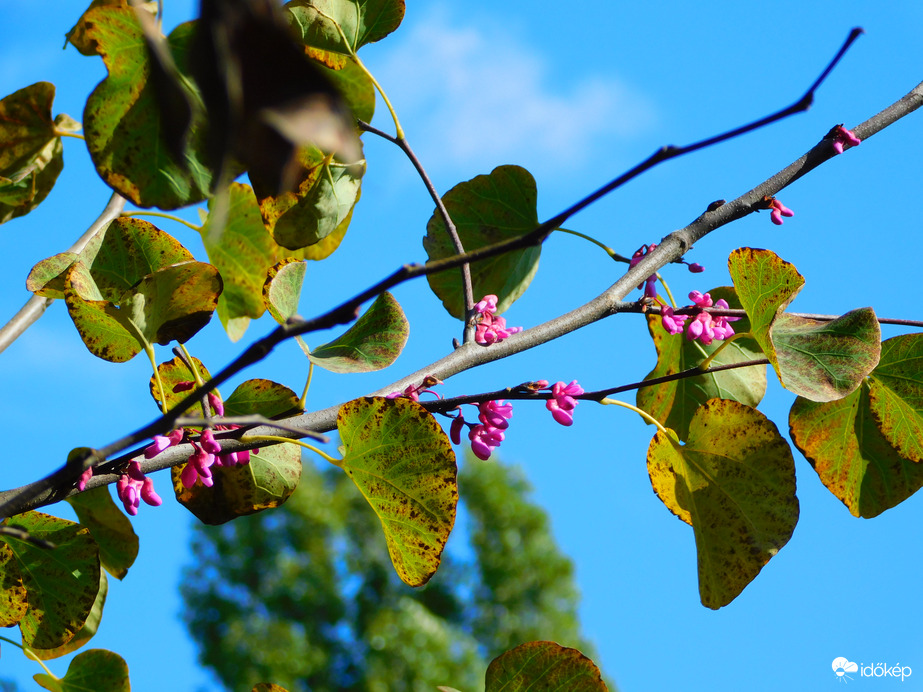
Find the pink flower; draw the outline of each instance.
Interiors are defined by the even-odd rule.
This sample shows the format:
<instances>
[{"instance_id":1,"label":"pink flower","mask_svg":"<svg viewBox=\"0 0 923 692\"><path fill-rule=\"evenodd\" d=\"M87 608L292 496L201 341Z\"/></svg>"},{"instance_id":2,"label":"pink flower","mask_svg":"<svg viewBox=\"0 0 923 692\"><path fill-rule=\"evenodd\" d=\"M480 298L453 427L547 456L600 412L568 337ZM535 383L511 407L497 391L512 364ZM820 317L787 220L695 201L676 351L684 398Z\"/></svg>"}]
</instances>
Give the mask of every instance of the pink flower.
<instances>
[{"instance_id":1,"label":"pink flower","mask_svg":"<svg viewBox=\"0 0 923 692\"><path fill-rule=\"evenodd\" d=\"M833 134L832 146L838 155L844 152L844 147L847 143L851 146L857 146L862 142L853 132L847 129L842 124L833 128L828 135Z\"/></svg>"},{"instance_id":2,"label":"pink flower","mask_svg":"<svg viewBox=\"0 0 923 692\"><path fill-rule=\"evenodd\" d=\"M496 429L504 430L510 426L508 421L512 415L512 404L501 401L489 401L483 402L479 405L479 419L483 425Z\"/></svg>"},{"instance_id":3,"label":"pink flower","mask_svg":"<svg viewBox=\"0 0 923 692\"><path fill-rule=\"evenodd\" d=\"M214 413L218 416L223 416L225 411L223 403L220 397L213 392L209 392L207 396L208 402Z\"/></svg>"},{"instance_id":4,"label":"pink flower","mask_svg":"<svg viewBox=\"0 0 923 692\"><path fill-rule=\"evenodd\" d=\"M673 308L669 306L666 306L661 309L661 322L664 329L671 335L679 334L683 332L685 323L689 316L687 315L675 315Z\"/></svg>"},{"instance_id":5,"label":"pink flower","mask_svg":"<svg viewBox=\"0 0 923 692\"><path fill-rule=\"evenodd\" d=\"M465 424L464 416L460 412L453 420L450 427L450 438L453 443L457 445L461 443L461 432Z\"/></svg>"},{"instance_id":6,"label":"pink flower","mask_svg":"<svg viewBox=\"0 0 923 692\"><path fill-rule=\"evenodd\" d=\"M644 288L644 297L653 299L657 297L656 286L657 279L656 274L650 276L639 285L638 288ZM630 268L636 265L650 252L654 250L657 246L655 243L650 245L644 245L634 253L630 262Z\"/></svg>"},{"instance_id":7,"label":"pink flower","mask_svg":"<svg viewBox=\"0 0 923 692\"><path fill-rule=\"evenodd\" d=\"M782 225L783 221L782 217L794 217L794 212L781 203L778 199L773 199L770 203L771 214L770 214L772 222L777 225Z\"/></svg>"},{"instance_id":8,"label":"pink flower","mask_svg":"<svg viewBox=\"0 0 923 692\"><path fill-rule=\"evenodd\" d=\"M484 425L475 425L469 433L469 439L471 443L472 452L480 459L486 461L490 456L494 448L497 448L504 439L504 433L500 430L488 427Z\"/></svg>"},{"instance_id":9,"label":"pink flower","mask_svg":"<svg viewBox=\"0 0 923 692\"><path fill-rule=\"evenodd\" d=\"M705 271L705 267L703 265L696 263L688 263L688 268L691 273L700 273Z\"/></svg>"},{"instance_id":10,"label":"pink flower","mask_svg":"<svg viewBox=\"0 0 923 692\"><path fill-rule=\"evenodd\" d=\"M172 391L175 393L191 390L195 387L195 383L191 381L181 381L174 386Z\"/></svg>"},{"instance_id":11,"label":"pink flower","mask_svg":"<svg viewBox=\"0 0 923 692\"><path fill-rule=\"evenodd\" d=\"M158 506L162 504L162 500L154 490L153 481L143 473L139 462L130 462L126 471L122 474L117 482L117 495L123 503L126 513L133 516L137 514L141 499L150 506Z\"/></svg>"},{"instance_id":12,"label":"pink flower","mask_svg":"<svg viewBox=\"0 0 923 692\"><path fill-rule=\"evenodd\" d=\"M507 327L505 318L495 315L498 299L496 295L491 294L486 296L474 306L478 321L476 325L475 341L480 344L487 345L501 341L512 335L522 331L522 327Z\"/></svg>"},{"instance_id":13,"label":"pink flower","mask_svg":"<svg viewBox=\"0 0 923 692\"><path fill-rule=\"evenodd\" d=\"M144 450L144 455L147 460L155 457L169 447L179 444L183 439L185 432L183 428L177 428L169 433L167 436L156 435L152 438L153 442Z\"/></svg>"},{"instance_id":14,"label":"pink flower","mask_svg":"<svg viewBox=\"0 0 923 692\"><path fill-rule=\"evenodd\" d=\"M562 382L555 383L551 388L553 398L546 401L546 407L552 414L555 421L564 426L569 426L573 424L573 410L579 402L572 397L584 394L584 390L575 380L566 385Z\"/></svg>"},{"instance_id":15,"label":"pink flower","mask_svg":"<svg viewBox=\"0 0 923 692\"><path fill-rule=\"evenodd\" d=\"M193 441L194 452L189 458L186 465L181 473L181 482L186 489L190 489L196 484L197 480L201 480L203 485L207 487L212 487L214 482L211 471L211 467L215 462L216 458L215 455L206 451L200 446Z\"/></svg>"}]
</instances>

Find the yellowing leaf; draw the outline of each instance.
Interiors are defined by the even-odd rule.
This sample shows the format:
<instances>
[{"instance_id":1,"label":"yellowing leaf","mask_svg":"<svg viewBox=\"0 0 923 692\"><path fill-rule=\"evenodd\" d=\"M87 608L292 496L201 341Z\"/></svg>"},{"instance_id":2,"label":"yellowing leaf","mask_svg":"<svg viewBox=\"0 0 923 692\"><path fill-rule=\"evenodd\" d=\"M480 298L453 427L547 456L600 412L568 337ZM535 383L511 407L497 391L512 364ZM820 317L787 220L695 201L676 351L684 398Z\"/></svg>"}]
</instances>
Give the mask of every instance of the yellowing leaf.
<instances>
[{"instance_id":1,"label":"yellowing leaf","mask_svg":"<svg viewBox=\"0 0 923 692\"><path fill-rule=\"evenodd\" d=\"M701 406L691 420L688 440L685 445L659 431L654 438L648 450L648 469L654 490L670 510L694 529L698 558L699 591L703 605L716 609L728 604L753 580L762 568L790 539L798 518L799 507L795 492L794 462L788 445L771 422L756 410L733 401L713 399Z\"/></svg>"},{"instance_id":2,"label":"yellowing leaf","mask_svg":"<svg viewBox=\"0 0 923 692\"><path fill-rule=\"evenodd\" d=\"M870 405L881 432L889 442L904 458L918 463L923 461L923 378L920 367L923 363L923 334L910 334L889 339L882 344L881 362L872 374L873 385L870 394Z\"/></svg>"},{"instance_id":3,"label":"yellowing leaf","mask_svg":"<svg viewBox=\"0 0 923 692\"><path fill-rule=\"evenodd\" d=\"M433 416L417 403L409 399L362 398L343 404L338 415L338 429L345 452L342 466L381 519L389 552L396 572L404 582L412 586L421 586L431 578L439 566L443 549L454 524L458 497L455 458L449 440Z\"/></svg>"}]
</instances>

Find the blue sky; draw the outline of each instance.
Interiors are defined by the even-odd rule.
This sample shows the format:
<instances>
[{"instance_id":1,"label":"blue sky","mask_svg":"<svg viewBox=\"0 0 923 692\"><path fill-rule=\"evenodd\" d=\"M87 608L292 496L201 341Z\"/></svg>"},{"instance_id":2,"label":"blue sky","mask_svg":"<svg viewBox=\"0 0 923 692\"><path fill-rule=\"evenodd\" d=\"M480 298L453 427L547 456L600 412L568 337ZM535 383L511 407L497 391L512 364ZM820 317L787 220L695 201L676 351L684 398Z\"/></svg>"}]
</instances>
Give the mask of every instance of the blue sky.
<instances>
[{"instance_id":1,"label":"blue sky","mask_svg":"<svg viewBox=\"0 0 923 692\"><path fill-rule=\"evenodd\" d=\"M664 165L575 217L567 226L594 235L625 254L689 223L714 199L733 199L806 152L834 124L856 125L896 100L923 79L923 5L917 2L709 3L530 2L473 0L464 5L411 2L399 31L361 54L391 96L414 148L441 191L503 163L525 165L538 180L540 218L547 218L665 144L685 144L772 112L800 97L854 25L867 30L819 93L813 109L771 128ZM819 690L838 685L829 663L835 658L920 668L907 681L855 679L854 687L923 689L923 638L918 597L920 498L914 497L874 520L855 519L820 483L807 461L795 453L801 516L793 538L734 603L714 613L698 604L693 531L673 517L652 493L644 461L652 430L627 411L583 403L570 430L551 425L544 407L519 405L499 456L526 469L540 503L550 511L559 545L577 564L584 628L600 649L600 663L623 690ZM768 247L796 266L808 282L791 310L833 313L871 304L881 316L917 318L923 116L918 112L825 165L778 195L797 215L778 228L761 213L705 237L687 257L708 267L705 275L665 271L675 295L728 283L726 255L738 246ZM126 365L107 364L86 353L62 305L57 304L0 358L0 416L6 431L3 487L21 485L59 466L73 446L100 446L148 421L156 411L146 391L149 366L140 358ZM143 508L134 523L142 541L140 559L122 584L112 579L104 622L91 646L114 649L127 659L135 691L212 689L213 681L196 664L194 647L179 622L181 566L194 560L187 543L192 517L170 500L160 509ZM433 205L400 151L365 135L369 169L350 231L337 254L311 267L301 313L313 315L355 293L354 276L380 277L423 256L420 241ZM445 395L491 390L531 379L578 380L589 390L637 381L654 366L654 354L641 319L625 314L521 355L451 379L443 388ZM54 111L80 118L86 95L105 74L100 61L60 47L85 3L0 0L0 96L44 79L59 87ZM63 174L50 197L34 214L1 227L0 320L8 319L28 297L23 281L33 263L70 247L109 198L79 140L67 140ZM618 269L592 245L564 235L546 241L539 274L528 293L505 314L511 325L533 326L590 300L616 280ZM444 355L459 330L421 281L394 291L411 321L411 343L392 369L370 376L317 376L308 404L323 407L369 392ZM239 345L229 344L216 320L190 347L214 372L271 325L257 322ZM244 375L274 378L300 391L305 369L298 348L289 344ZM38 667L4 644L0 672L30 690ZM786 433L791 396L772 377L762 409ZM168 26L192 16L193 2L166 0ZM190 231L166 221L160 226L199 253L201 245ZM60 676L67 666L60 660L49 665ZM374 124L391 129L381 111Z\"/></svg>"}]
</instances>

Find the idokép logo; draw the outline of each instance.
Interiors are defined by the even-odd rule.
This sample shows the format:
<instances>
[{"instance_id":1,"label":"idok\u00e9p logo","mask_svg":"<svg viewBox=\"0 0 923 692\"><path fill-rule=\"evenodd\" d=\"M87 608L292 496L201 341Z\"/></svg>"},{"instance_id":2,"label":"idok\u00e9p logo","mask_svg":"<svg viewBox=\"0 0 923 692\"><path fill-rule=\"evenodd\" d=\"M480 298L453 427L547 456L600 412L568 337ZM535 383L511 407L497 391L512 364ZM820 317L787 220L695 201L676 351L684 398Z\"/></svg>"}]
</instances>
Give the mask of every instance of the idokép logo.
<instances>
[{"instance_id":1,"label":"idok\u00e9p logo","mask_svg":"<svg viewBox=\"0 0 923 692\"><path fill-rule=\"evenodd\" d=\"M859 677L878 678L885 678L889 677L902 680L902 682L912 674L912 668L898 664L893 666L883 663L866 665L862 663L858 664L843 657L833 659L832 668L839 682L847 683L854 679L854 675L858 673Z\"/></svg>"}]
</instances>

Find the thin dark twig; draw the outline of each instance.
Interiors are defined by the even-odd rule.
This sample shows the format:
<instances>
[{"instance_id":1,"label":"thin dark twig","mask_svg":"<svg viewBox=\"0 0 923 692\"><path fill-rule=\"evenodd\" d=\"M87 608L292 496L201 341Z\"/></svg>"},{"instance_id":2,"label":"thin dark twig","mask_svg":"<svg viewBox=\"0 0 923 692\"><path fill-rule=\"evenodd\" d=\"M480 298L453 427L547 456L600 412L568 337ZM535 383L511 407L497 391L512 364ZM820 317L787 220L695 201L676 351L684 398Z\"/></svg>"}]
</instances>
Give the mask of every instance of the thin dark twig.
<instances>
[{"instance_id":1,"label":"thin dark twig","mask_svg":"<svg viewBox=\"0 0 923 692\"><path fill-rule=\"evenodd\" d=\"M52 550L57 547L55 543L34 536L25 529L18 526L5 524L0 527L0 536L6 536L27 542L42 549Z\"/></svg>"},{"instance_id":2,"label":"thin dark twig","mask_svg":"<svg viewBox=\"0 0 923 692\"><path fill-rule=\"evenodd\" d=\"M406 139L402 137L395 137L361 120L358 120L359 128L381 137L393 143L402 149L413 165L434 202L457 254L463 254L465 249L452 219L442 199L418 158ZM462 273L462 281L465 305L465 315L470 318L474 306L473 285L469 263L463 263L460 268ZM473 338L475 327L466 320L463 335L463 342L468 342Z\"/></svg>"}]
</instances>

